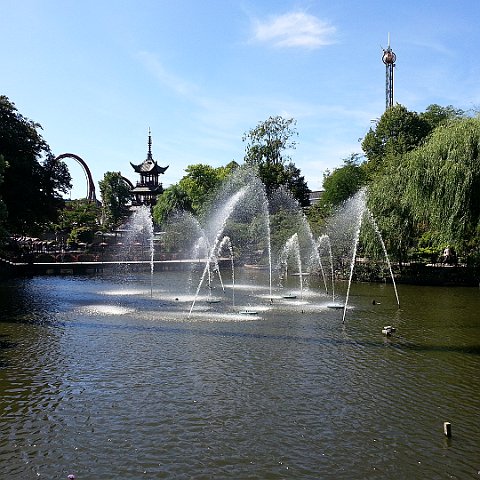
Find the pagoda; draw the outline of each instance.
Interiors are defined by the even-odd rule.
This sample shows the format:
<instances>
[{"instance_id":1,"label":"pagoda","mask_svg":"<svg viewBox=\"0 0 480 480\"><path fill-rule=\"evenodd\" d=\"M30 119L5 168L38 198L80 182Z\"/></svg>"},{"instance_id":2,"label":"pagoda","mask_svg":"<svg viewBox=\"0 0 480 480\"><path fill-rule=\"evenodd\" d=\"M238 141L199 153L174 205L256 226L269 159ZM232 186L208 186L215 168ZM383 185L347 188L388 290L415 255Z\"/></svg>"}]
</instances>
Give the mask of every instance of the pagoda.
<instances>
[{"instance_id":1,"label":"pagoda","mask_svg":"<svg viewBox=\"0 0 480 480\"><path fill-rule=\"evenodd\" d=\"M164 174L168 167L163 167L159 166L152 156L151 147L152 146L151 133L149 128L148 141L148 149L147 158L140 164L136 165L130 162L131 165L136 173L140 174L140 181L137 182L135 187L131 191L135 197L133 204L137 206L146 205L151 207L155 205L159 195L163 193L163 187L159 179L159 174Z\"/></svg>"}]
</instances>

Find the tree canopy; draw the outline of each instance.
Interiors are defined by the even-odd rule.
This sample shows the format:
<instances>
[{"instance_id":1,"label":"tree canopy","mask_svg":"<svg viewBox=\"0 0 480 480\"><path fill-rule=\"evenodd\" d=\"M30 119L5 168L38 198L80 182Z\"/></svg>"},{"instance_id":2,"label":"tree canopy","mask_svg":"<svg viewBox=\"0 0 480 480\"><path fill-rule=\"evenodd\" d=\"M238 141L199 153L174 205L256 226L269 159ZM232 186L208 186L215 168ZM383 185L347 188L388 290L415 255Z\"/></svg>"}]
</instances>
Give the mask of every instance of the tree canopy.
<instances>
[{"instance_id":1,"label":"tree canopy","mask_svg":"<svg viewBox=\"0 0 480 480\"><path fill-rule=\"evenodd\" d=\"M247 142L245 152L245 163L257 169L258 176L264 184L268 197L281 186L286 186L302 206L309 206L309 190L304 177L285 152L289 149L295 149L296 143L292 138L298 135L295 127L297 122L292 118L286 119L280 116L271 116L265 121L259 123L255 128L244 134L242 141Z\"/></svg>"},{"instance_id":2,"label":"tree canopy","mask_svg":"<svg viewBox=\"0 0 480 480\"><path fill-rule=\"evenodd\" d=\"M331 207L335 207L339 205L355 194L365 183L365 170L362 168L360 155L356 154L352 154L351 156L343 160L343 166L336 168L331 172L327 171L324 175L323 185L324 191L320 200L325 206Z\"/></svg>"},{"instance_id":3,"label":"tree canopy","mask_svg":"<svg viewBox=\"0 0 480 480\"><path fill-rule=\"evenodd\" d=\"M370 186L370 206L387 237L390 248L405 255L408 248L413 246L422 238L428 238L431 247L440 251L446 245L454 246L468 255L473 249L478 248L480 233L480 118L461 118L439 125L423 145L387 163L383 172Z\"/></svg>"},{"instance_id":4,"label":"tree canopy","mask_svg":"<svg viewBox=\"0 0 480 480\"><path fill-rule=\"evenodd\" d=\"M262 122L245 134L242 139L246 144L245 162L250 165L269 164L283 164L291 158L284 154L284 150L296 148L296 142L291 138L298 135L295 126L297 121L292 118L286 119L280 116L271 116L266 120Z\"/></svg>"},{"instance_id":5,"label":"tree canopy","mask_svg":"<svg viewBox=\"0 0 480 480\"><path fill-rule=\"evenodd\" d=\"M48 145L39 133L41 125L25 118L17 110L14 104L5 96L0 96L0 154L3 158L0 168L0 176L3 167L3 182L0 186L0 196L4 204L3 208L6 212L5 227L11 231L21 233L37 233L43 230L45 226L56 219L60 208L64 204L60 193L66 193L71 187L71 178L65 163L56 161Z\"/></svg>"},{"instance_id":6,"label":"tree canopy","mask_svg":"<svg viewBox=\"0 0 480 480\"><path fill-rule=\"evenodd\" d=\"M418 220L427 224L432 230L436 231L440 242L460 244L465 238L471 237L480 225L480 118L468 118L437 128L427 143L407 156L402 163L406 180L405 196Z\"/></svg>"},{"instance_id":7,"label":"tree canopy","mask_svg":"<svg viewBox=\"0 0 480 480\"><path fill-rule=\"evenodd\" d=\"M131 202L132 196L130 187L125 181L120 172L106 172L103 178L99 183L103 207L103 222L106 226L115 227L121 224L130 213L128 204Z\"/></svg>"},{"instance_id":8,"label":"tree canopy","mask_svg":"<svg viewBox=\"0 0 480 480\"><path fill-rule=\"evenodd\" d=\"M420 118L428 122L432 130L439 126L444 125L448 122L452 120L460 119L465 117L465 112L461 109L457 109L450 105L446 107L443 107L437 104L432 104L427 107L427 109L419 114Z\"/></svg>"},{"instance_id":9,"label":"tree canopy","mask_svg":"<svg viewBox=\"0 0 480 480\"><path fill-rule=\"evenodd\" d=\"M156 204L153 208L153 218L157 224L164 224L167 220L169 216L178 211L183 211L192 212L192 202L187 194L177 183L166 188L162 194L158 199Z\"/></svg>"},{"instance_id":10,"label":"tree canopy","mask_svg":"<svg viewBox=\"0 0 480 480\"><path fill-rule=\"evenodd\" d=\"M200 216L208 207L211 201L224 181L239 165L235 162L231 162L225 166L215 168L205 164L199 164L191 165L186 168L186 174L178 183L167 188L158 199L153 211L153 216L156 223L161 224L165 222L168 216L179 210L187 211Z\"/></svg>"},{"instance_id":11,"label":"tree canopy","mask_svg":"<svg viewBox=\"0 0 480 480\"><path fill-rule=\"evenodd\" d=\"M58 223L55 227L56 230L66 237L66 240L69 245L81 242L89 243L93 241L94 235L99 228L99 208L97 204L86 199L67 201L59 216Z\"/></svg>"},{"instance_id":12,"label":"tree canopy","mask_svg":"<svg viewBox=\"0 0 480 480\"><path fill-rule=\"evenodd\" d=\"M387 159L403 154L419 146L424 139L428 136L432 129L431 123L415 112L408 111L404 106L398 104L386 110L376 124L375 128L370 128L362 142L362 148L368 160L366 165L368 173L373 174L378 173L383 167Z\"/></svg>"}]
</instances>

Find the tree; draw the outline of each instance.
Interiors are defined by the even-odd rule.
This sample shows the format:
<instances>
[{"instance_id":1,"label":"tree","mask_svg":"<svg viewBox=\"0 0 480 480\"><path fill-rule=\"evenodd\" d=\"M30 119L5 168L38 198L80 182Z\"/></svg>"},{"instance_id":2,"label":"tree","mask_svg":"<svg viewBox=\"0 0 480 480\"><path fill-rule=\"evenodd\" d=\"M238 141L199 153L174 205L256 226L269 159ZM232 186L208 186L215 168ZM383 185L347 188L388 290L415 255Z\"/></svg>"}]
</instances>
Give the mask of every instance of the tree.
<instances>
[{"instance_id":1,"label":"tree","mask_svg":"<svg viewBox=\"0 0 480 480\"><path fill-rule=\"evenodd\" d=\"M404 258L408 249L428 246L431 250L439 253L447 245L454 246L458 253L471 256L480 246L480 118L463 118L448 122L436 128L426 143L393 161L387 163L382 174L377 176L370 186L369 205L382 231L389 250Z\"/></svg>"},{"instance_id":2,"label":"tree","mask_svg":"<svg viewBox=\"0 0 480 480\"><path fill-rule=\"evenodd\" d=\"M123 178L120 172L106 172L103 178L99 183L103 207L103 221L106 226L115 227L121 224L128 216L130 212L128 205L132 198L130 187Z\"/></svg>"},{"instance_id":3,"label":"tree","mask_svg":"<svg viewBox=\"0 0 480 480\"><path fill-rule=\"evenodd\" d=\"M179 181L179 186L189 199L193 213L198 214L207 201L215 192L224 179L226 174L225 170L221 167L215 168L205 164L197 164L186 167L187 174Z\"/></svg>"},{"instance_id":4,"label":"tree","mask_svg":"<svg viewBox=\"0 0 480 480\"><path fill-rule=\"evenodd\" d=\"M0 96L0 153L3 157L4 180L0 187L0 194L7 212L6 226L9 230L21 233L37 233L45 229L50 222L55 221L63 204L61 193L66 193L71 187L71 179L66 165L62 162L57 162L48 145L39 133L41 125L25 118L17 110L14 104L5 96Z\"/></svg>"},{"instance_id":5,"label":"tree","mask_svg":"<svg viewBox=\"0 0 480 480\"><path fill-rule=\"evenodd\" d=\"M227 166L217 168L204 164L199 164L191 165L186 168L187 173L178 183L167 188L164 192L158 199L153 211L153 216L156 223L161 224L165 222L169 216L178 211L186 211L198 216L203 214L209 207L220 187L231 173L238 168L238 164L232 160Z\"/></svg>"},{"instance_id":6,"label":"tree","mask_svg":"<svg viewBox=\"0 0 480 480\"><path fill-rule=\"evenodd\" d=\"M450 105L446 107L439 106L438 104L432 104L427 107L426 111L419 114L420 118L428 122L432 131L440 125L444 125L448 122L452 120L457 120L465 117L465 112L461 109L457 109Z\"/></svg>"},{"instance_id":7,"label":"tree","mask_svg":"<svg viewBox=\"0 0 480 480\"><path fill-rule=\"evenodd\" d=\"M300 171L291 160L289 156L284 153L285 149L295 149L297 143L291 138L298 135L295 128L296 122L293 118L285 119L280 116L270 117L265 121L258 124L255 128L244 134L242 140L247 143L245 151L245 163L257 169L258 176L264 184L269 196L281 186L286 186L302 206L309 206L309 190L306 182Z\"/></svg>"},{"instance_id":8,"label":"tree","mask_svg":"<svg viewBox=\"0 0 480 480\"><path fill-rule=\"evenodd\" d=\"M250 165L270 164L272 165L284 163L291 158L281 153L286 149L295 148L296 142L290 138L298 135L295 128L296 122L293 118L285 119L280 116L271 116L265 121L258 124L255 128L244 134L242 140L248 142L246 147L245 162Z\"/></svg>"},{"instance_id":9,"label":"tree","mask_svg":"<svg viewBox=\"0 0 480 480\"><path fill-rule=\"evenodd\" d=\"M339 205L355 194L361 187L365 185L366 178L365 171L361 163L360 155L356 154L352 154L351 156L343 160L343 166L336 168L331 172L327 171L324 175L323 185L324 191L319 202L328 207L333 208Z\"/></svg>"},{"instance_id":10,"label":"tree","mask_svg":"<svg viewBox=\"0 0 480 480\"><path fill-rule=\"evenodd\" d=\"M192 204L190 199L186 192L177 184L175 184L165 189L161 196L160 195L153 209L153 218L155 222L160 225L165 223L170 215L178 211L185 211L192 212Z\"/></svg>"},{"instance_id":11,"label":"tree","mask_svg":"<svg viewBox=\"0 0 480 480\"><path fill-rule=\"evenodd\" d=\"M408 111L404 106L398 104L386 110L376 125L375 129L371 128L362 142L362 148L368 160L366 164L368 174L375 174L381 171L385 162L387 157L393 158L412 150L420 145L426 138L432 130L431 124L425 119L415 112Z\"/></svg>"},{"instance_id":12,"label":"tree","mask_svg":"<svg viewBox=\"0 0 480 480\"><path fill-rule=\"evenodd\" d=\"M407 181L406 183L405 196L418 220L427 224L430 230L437 232L437 236L440 243L461 245L474 236L480 225L480 118L465 118L437 128L427 143L407 156L404 161L403 167Z\"/></svg>"},{"instance_id":13,"label":"tree","mask_svg":"<svg viewBox=\"0 0 480 480\"><path fill-rule=\"evenodd\" d=\"M74 244L80 242L84 242L89 243L93 241L94 235L99 227L99 207L95 203L85 199L68 201L59 216L59 222L56 226L56 230L65 236L68 244Z\"/></svg>"},{"instance_id":14,"label":"tree","mask_svg":"<svg viewBox=\"0 0 480 480\"><path fill-rule=\"evenodd\" d=\"M305 207L310 205L309 195L310 191L305 180L304 176L301 175L301 171L291 162L287 164L260 164L258 167L258 174L265 187L267 194L269 198L279 187L284 186L288 189L301 206Z\"/></svg>"}]
</instances>

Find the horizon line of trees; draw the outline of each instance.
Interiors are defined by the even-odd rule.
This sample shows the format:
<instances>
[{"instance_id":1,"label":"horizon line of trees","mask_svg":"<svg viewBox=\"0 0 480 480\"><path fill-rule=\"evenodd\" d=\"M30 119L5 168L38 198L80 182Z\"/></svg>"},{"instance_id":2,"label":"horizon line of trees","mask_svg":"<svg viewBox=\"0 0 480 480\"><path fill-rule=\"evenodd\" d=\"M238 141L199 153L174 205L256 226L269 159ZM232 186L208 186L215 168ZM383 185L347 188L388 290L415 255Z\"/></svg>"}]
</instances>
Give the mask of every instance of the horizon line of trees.
<instances>
[{"instance_id":1,"label":"horizon line of trees","mask_svg":"<svg viewBox=\"0 0 480 480\"><path fill-rule=\"evenodd\" d=\"M353 152L339 167L324 173L323 194L318 202L307 210L307 217L314 231L320 233L328 216L361 188L367 188L369 208L376 220L391 256L399 262L438 255L447 245L473 264L480 264L480 118L450 106L431 105L422 113L410 111L402 105L397 104L385 111L362 139L363 154ZM130 192L119 172L107 172L99 183L103 205L88 205L82 200L65 203L61 196L71 188L71 178L65 163L56 161L48 145L39 132L41 126L21 115L7 97L0 95L0 235L11 233L38 235L48 230L67 231L72 241L88 240L96 230L117 228L129 214ZM265 186L267 197L272 197L280 186L286 188L301 207L308 207L310 190L305 179L287 152L295 149L297 133L295 119L271 116L243 135L242 139L246 144L243 166L234 161L217 168L204 164L189 165L180 181L166 188L153 209L153 217L158 224L164 223L180 209L201 218L211 205L216 194L231 175L240 168L252 168ZM366 249L372 248L365 234Z\"/></svg>"}]
</instances>

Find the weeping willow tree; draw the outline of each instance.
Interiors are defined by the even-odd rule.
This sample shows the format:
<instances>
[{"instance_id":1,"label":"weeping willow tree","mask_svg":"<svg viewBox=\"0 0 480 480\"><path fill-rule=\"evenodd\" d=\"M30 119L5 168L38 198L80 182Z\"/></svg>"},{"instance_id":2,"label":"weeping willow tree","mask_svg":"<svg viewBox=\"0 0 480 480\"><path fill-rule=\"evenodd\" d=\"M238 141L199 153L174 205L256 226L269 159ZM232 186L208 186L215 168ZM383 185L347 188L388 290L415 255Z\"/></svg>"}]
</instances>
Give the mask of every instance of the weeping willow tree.
<instances>
[{"instance_id":1,"label":"weeping willow tree","mask_svg":"<svg viewBox=\"0 0 480 480\"><path fill-rule=\"evenodd\" d=\"M368 205L382 233L387 250L392 257L399 262L400 266L407 260L408 252L414 247L419 231L419 225L415 220L410 205L403 196L405 188L405 178L401 173L401 168L390 163L386 169L384 174L378 177L374 183L369 186ZM370 230L370 235L363 239L368 254L379 254L378 243Z\"/></svg>"},{"instance_id":2,"label":"weeping willow tree","mask_svg":"<svg viewBox=\"0 0 480 480\"><path fill-rule=\"evenodd\" d=\"M470 118L454 122L447 126L439 127L426 144L406 157L407 179L405 196L419 222L424 222L437 233L437 238L440 243L452 243L460 246L476 235L480 222L480 118Z\"/></svg>"},{"instance_id":3,"label":"weeping willow tree","mask_svg":"<svg viewBox=\"0 0 480 480\"><path fill-rule=\"evenodd\" d=\"M433 246L440 249L447 245L453 246L464 255L472 254L479 247L480 239L480 118L463 118L438 127L434 131L426 143L410 152L391 160L382 175L371 185L370 205L383 230L387 232L389 242L397 252L404 252L418 240L419 236L427 234Z\"/></svg>"}]
</instances>

